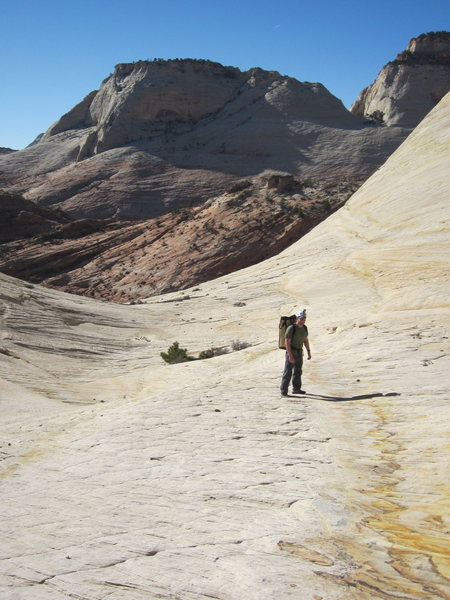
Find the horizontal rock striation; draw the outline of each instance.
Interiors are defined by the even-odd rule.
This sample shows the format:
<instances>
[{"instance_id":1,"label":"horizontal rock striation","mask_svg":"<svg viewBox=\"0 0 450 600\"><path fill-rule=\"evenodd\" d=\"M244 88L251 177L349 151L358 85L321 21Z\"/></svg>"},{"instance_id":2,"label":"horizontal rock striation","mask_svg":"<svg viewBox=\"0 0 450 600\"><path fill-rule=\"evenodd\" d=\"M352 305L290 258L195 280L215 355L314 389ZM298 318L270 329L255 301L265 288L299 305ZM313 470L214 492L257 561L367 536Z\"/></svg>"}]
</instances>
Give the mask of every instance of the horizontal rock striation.
<instances>
[{"instance_id":1,"label":"horizontal rock striation","mask_svg":"<svg viewBox=\"0 0 450 600\"><path fill-rule=\"evenodd\" d=\"M73 293L122 303L139 300L156 294L184 289L259 262L279 252L299 239L332 212L342 205L362 181L349 181L335 185L300 181L290 175L279 173L267 173L252 180L242 180L226 193L196 207L186 207L163 216L137 223L94 219L83 219L61 225L55 223L30 239L29 230L22 235L15 229L18 240L0 245L0 271L26 280Z\"/></svg>"}]
</instances>

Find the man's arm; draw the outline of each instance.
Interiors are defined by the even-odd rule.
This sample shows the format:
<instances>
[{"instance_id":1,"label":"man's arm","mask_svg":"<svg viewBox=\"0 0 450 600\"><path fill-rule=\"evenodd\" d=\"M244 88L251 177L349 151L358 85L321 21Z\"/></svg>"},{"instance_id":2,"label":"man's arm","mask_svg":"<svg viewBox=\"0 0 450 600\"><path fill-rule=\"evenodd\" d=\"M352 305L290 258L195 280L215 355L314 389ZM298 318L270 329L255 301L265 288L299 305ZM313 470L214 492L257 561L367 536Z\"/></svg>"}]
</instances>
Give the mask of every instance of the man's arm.
<instances>
[{"instance_id":1,"label":"man's arm","mask_svg":"<svg viewBox=\"0 0 450 600\"><path fill-rule=\"evenodd\" d=\"M295 364L295 358L292 352L292 339L286 337L285 340L286 349L290 363Z\"/></svg>"},{"instance_id":2,"label":"man's arm","mask_svg":"<svg viewBox=\"0 0 450 600\"><path fill-rule=\"evenodd\" d=\"M311 354L309 342L309 338L305 338L304 343L304 345L307 351L308 356L308 360L312 359L311 358Z\"/></svg>"}]
</instances>

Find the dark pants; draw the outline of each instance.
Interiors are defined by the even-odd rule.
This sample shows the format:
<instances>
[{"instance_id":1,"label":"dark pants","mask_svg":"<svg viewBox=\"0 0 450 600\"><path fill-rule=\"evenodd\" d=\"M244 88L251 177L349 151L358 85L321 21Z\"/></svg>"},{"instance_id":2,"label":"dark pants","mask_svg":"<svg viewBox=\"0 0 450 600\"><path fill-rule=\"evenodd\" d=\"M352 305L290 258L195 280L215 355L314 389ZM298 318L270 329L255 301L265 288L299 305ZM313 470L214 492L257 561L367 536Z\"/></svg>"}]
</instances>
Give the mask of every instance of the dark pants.
<instances>
[{"instance_id":1,"label":"dark pants","mask_svg":"<svg viewBox=\"0 0 450 600\"><path fill-rule=\"evenodd\" d=\"M303 354L301 350L293 349L292 348L292 352L295 358L295 363L289 363L288 353L286 351L285 360L285 364L280 387L282 393L288 393L288 388L292 376L292 381L293 389L301 389L301 381L303 358Z\"/></svg>"}]
</instances>

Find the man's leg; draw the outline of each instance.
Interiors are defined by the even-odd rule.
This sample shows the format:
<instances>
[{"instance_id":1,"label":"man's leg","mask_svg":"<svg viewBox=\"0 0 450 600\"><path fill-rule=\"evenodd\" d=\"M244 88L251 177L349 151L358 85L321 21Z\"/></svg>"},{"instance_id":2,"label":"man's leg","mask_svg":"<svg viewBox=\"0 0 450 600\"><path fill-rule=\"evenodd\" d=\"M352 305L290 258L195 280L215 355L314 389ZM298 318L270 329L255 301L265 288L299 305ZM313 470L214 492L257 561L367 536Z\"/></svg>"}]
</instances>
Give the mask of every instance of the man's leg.
<instances>
[{"instance_id":1,"label":"man's leg","mask_svg":"<svg viewBox=\"0 0 450 600\"><path fill-rule=\"evenodd\" d=\"M302 375L303 353L299 351L298 355L296 352L295 356L296 360L293 371L293 379L292 381L294 390L301 390L302 379L301 377Z\"/></svg>"},{"instance_id":2,"label":"man's leg","mask_svg":"<svg viewBox=\"0 0 450 600\"><path fill-rule=\"evenodd\" d=\"M291 378L294 365L289 361L288 355L286 352L285 359L285 364L280 386L281 394L287 394L289 385Z\"/></svg>"}]
</instances>

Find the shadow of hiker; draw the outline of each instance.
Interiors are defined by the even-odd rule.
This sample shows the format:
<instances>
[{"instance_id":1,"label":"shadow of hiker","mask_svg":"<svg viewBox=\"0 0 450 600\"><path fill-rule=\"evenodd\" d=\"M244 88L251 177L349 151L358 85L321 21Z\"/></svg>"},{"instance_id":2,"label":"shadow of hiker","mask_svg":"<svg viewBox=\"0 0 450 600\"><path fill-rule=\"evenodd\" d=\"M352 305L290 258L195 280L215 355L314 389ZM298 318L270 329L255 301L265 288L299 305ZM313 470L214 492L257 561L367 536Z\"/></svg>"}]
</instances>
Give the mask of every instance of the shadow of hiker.
<instances>
[{"instance_id":1,"label":"shadow of hiker","mask_svg":"<svg viewBox=\"0 0 450 600\"><path fill-rule=\"evenodd\" d=\"M327 401L339 402L346 401L354 401L359 400L370 399L380 397L387 397L400 396L401 394L394 392L390 392L385 394L381 393L374 393L364 394L348 397L329 396L325 395L308 393L305 395L314 398L316 398Z\"/></svg>"}]
</instances>

